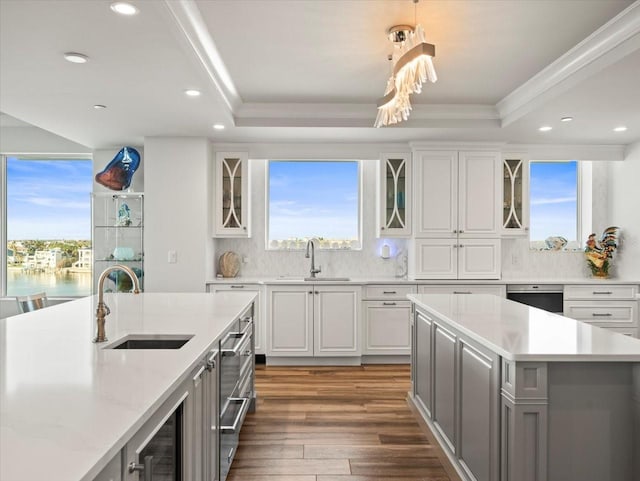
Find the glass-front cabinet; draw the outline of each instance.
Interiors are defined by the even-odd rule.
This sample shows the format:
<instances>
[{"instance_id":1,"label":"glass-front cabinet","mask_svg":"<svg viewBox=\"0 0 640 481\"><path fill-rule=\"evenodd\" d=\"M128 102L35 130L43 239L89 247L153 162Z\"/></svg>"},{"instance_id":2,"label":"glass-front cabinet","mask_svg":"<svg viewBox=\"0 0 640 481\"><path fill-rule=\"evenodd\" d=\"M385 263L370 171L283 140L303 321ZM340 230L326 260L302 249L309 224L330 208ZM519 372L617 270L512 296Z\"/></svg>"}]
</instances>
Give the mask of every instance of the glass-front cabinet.
<instances>
[{"instance_id":1,"label":"glass-front cabinet","mask_svg":"<svg viewBox=\"0 0 640 481\"><path fill-rule=\"evenodd\" d=\"M250 237L250 202L248 184L248 152L217 152L215 159L215 174L214 237Z\"/></svg>"},{"instance_id":2,"label":"glass-front cabinet","mask_svg":"<svg viewBox=\"0 0 640 481\"><path fill-rule=\"evenodd\" d=\"M408 237L411 233L411 153L383 153L380 159L378 181L378 192L379 196L378 205L378 237Z\"/></svg>"},{"instance_id":3,"label":"glass-front cabinet","mask_svg":"<svg viewBox=\"0 0 640 481\"><path fill-rule=\"evenodd\" d=\"M502 220L502 231L503 235L511 235L515 236L527 234L529 229L528 220L529 211L528 206L528 187L529 165L528 158L522 153L515 154L504 154L503 159L502 177L503 185Z\"/></svg>"},{"instance_id":4,"label":"glass-front cabinet","mask_svg":"<svg viewBox=\"0 0 640 481\"><path fill-rule=\"evenodd\" d=\"M138 278L142 291L144 276L144 193L92 193L92 215L93 229L92 236L94 277L93 290L97 293L97 284L99 276L106 268L116 264L126 265L132 269ZM105 291L118 292L129 292L132 288L132 282L127 274L119 270L108 275L105 287Z\"/></svg>"}]
</instances>

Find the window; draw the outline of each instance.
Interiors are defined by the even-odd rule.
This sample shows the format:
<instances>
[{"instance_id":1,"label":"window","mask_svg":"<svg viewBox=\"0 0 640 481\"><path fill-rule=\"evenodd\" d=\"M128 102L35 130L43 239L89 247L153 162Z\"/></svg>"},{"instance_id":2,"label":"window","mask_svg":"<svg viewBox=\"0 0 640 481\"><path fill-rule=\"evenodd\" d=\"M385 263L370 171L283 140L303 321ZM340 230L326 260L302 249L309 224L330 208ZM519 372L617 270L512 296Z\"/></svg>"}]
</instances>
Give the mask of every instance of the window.
<instances>
[{"instance_id":1,"label":"window","mask_svg":"<svg viewBox=\"0 0 640 481\"><path fill-rule=\"evenodd\" d=\"M361 247L360 232L360 165L358 161L272 161L268 165L268 186L267 247L271 249L304 249L307 240L314 237L320 239L320 247L326 249L357 249Z\"/></svg>"},{"instance_id":2,"label":"window","mask_svg":"<svg viewBox=\"0 0 640 481\"><path fill-rule=\"evenodd\" d=\"M559 250L565 248L580 248L581 240L579 166L577 161L530 161L530 233L531 247L537 249Z\"/></svg>"},{"instance_id":3,"label":"window","mask_svg":"<svg viewBox=\"0 0 640 481\"><path fill-rule=\"evenodd\" d=\"M91 294L92 288L91 235L91 210L90 195L93 183L93 172L92 161L85 159L58 159L8 156L2 158L4 178L3 201L3 240L6 244L6 263L3 263L4 295L11 296L30 294L45 291L49 297L60 296L83 296Z\"/></svg>"}]
</instances>

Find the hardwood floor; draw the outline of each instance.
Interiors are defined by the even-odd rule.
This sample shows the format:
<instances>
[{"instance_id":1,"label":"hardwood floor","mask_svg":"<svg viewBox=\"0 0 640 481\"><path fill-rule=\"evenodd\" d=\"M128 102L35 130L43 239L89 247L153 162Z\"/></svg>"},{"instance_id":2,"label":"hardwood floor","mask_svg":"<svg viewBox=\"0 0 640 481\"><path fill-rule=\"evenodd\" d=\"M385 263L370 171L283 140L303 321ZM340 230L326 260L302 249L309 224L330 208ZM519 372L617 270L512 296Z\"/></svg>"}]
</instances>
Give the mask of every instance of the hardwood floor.
<instances>
[{"instance_id":1,"label":"hardwood floor","mask_svg":"<svg viewBox=\"0 0 640 481\"><path fill-rule=\"evenodd\" d=\"M283 367L257 366L256 385L258 400L256 413L248 415L241 432L240 443L228 480L233 481L379 481L388 480L415 481L458 481L458 478L439 447L421 428L406 402L410 374L408 365L368 365L360 367Z\"/></svg>"}]
</instances>

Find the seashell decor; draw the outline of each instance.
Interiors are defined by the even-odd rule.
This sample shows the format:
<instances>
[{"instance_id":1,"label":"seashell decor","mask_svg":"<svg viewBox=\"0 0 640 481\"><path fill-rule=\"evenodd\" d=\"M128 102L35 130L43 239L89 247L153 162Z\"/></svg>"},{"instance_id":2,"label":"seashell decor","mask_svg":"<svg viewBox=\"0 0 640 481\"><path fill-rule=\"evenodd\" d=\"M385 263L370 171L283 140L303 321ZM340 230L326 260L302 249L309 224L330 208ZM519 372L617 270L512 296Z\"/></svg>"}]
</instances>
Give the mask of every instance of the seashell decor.
<instances>
[{"instance_id":1,"label":"seashell decor","mask_svg":"<svg viewBox=\"0 0 640 481\"><path fill-rule=\"evenodd\" d=\"M219 258L219 272L223 277L227 278L231 278L236 277L239 271L240 267L240 256L236 253L232 251L227 251L222 254Z\"/></svg>"}]
</instances>

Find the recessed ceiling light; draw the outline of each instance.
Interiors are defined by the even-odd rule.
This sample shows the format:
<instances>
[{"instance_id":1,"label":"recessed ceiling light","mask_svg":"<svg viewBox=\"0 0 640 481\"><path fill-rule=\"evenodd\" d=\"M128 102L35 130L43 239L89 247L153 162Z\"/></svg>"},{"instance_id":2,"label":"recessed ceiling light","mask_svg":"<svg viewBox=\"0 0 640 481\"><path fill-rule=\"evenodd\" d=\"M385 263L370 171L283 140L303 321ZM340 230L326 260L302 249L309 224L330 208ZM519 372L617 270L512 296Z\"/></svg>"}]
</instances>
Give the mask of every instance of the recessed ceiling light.
<instances>
[{"instance_id":1,"label":"recessed ceiling light","mask_svg":"<svg viewBox=\"0 0 640 481\"><path fill-rule=\"evenodd\" d=\"M190 97L197 97L201 95L201 93L199 90L193 89L188 89L184 91L185 95L186 95Z\"/></svg>"},{"instance_id":2,"label":"recessed ceiling light","mask_svg":"<svg viewBox=\"0 0 640 481\"><path fill-rule=\"evenodd\" d=\"M111 4L110 8L115 12L119 14L129 16L137 14L139 10L135 6L125 2L116 2Z\"/></svg>"},{"instance_id":3,"label":"recessed ceiling light","mask_svg":"<svg viewBox=\"0 0 640 481\"><path fill-rule=\"evenodd\" d=\"M552 127L550 126L541 126L538 130L542 132L546 132L552 130Z\"/></svg>"},{"instance_id":4,"label":"recessed ceiling light","mask_svg":"<svg viewBox=\"0 0 640 481\"><path fill-rule=\"evenodd\" d=\"M612 129L616 132L623 132L627 130L627 127L625 126L619 126Z\"/></svg>"},{"instance_id":5,"label":"recessed ceiling light","mask_svg":"<svg viewBox=\"0 0 640 481\"><path fill-rule=\"evenodd\" d=\"M64 54L64 58L68 61L74 63L82 64L87 62L89 58L88 56L80 53L74 52L67 52L65 53Z\"/></svg>"},{"instance_id":6,"label":"recessed ceiling light","mask_svg":"<svg viewBox=\"0 0 640 481\"><path fill-rule=\"evenodd\" d=\"M213 128L217 130L221 130L225 129L225 126L222 124L215 124L214 123Z\"/></svg>"},{"instance_id":7,"label":"recessed ceiling light","mask_svg":"<svg viewBox=\"0 0 640 481\"><path fill-rule=\"evenodd\" d=\"M106 109L107 107L106 105L100 104L96 104L92 107L97 110Z\"/></svg>"},{"instance_id":8,"label":"recessed ceiling light","mask_svg":"<svg viewBox=\"0 0 640 481\"><path fill-rule=\"evenodd\" d=\"M561 120L563 122L569 122L573 120L573 117L568 116L566 117L562 117Z\"/></svg>"}]
</instances>

